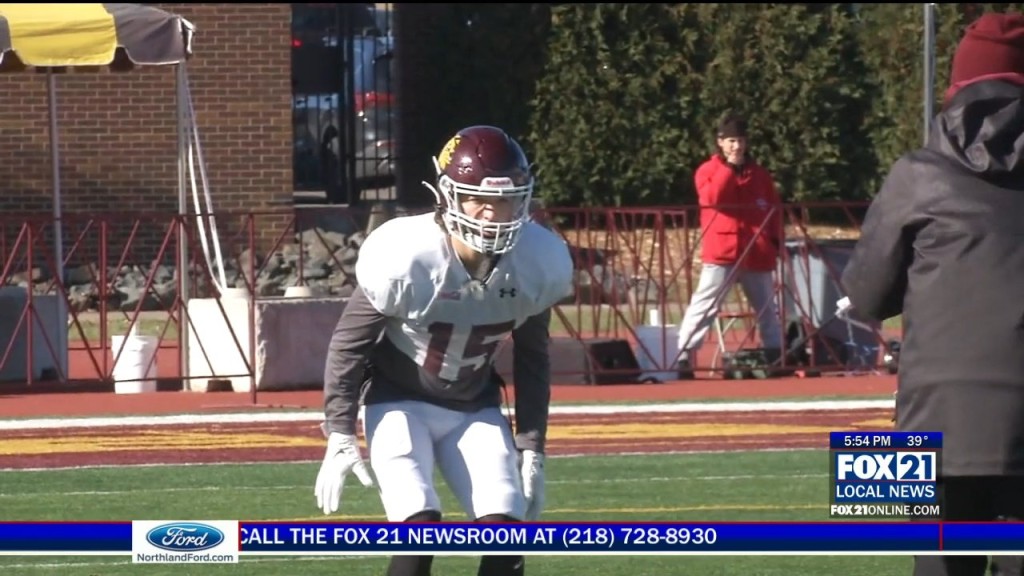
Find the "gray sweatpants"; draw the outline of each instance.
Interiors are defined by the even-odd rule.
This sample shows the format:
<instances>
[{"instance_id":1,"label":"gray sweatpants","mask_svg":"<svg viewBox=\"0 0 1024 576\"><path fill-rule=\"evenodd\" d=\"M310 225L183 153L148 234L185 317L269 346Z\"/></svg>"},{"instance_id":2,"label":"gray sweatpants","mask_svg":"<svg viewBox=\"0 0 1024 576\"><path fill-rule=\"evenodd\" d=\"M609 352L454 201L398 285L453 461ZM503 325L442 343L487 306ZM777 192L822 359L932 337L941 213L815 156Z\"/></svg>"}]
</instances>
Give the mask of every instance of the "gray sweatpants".
<instances>
[{"instance_id":1,"label":"gray sweatpants","mask_svg":"<svg viewBox=\"0 0 1024 576\"><path fill-rule=\"evenodd\" d=\"M762 344L766 348L782 349L783 341L783 333L774 296L773 276L771 272L755 272L739 270L732 274L734 265L703 264L697 287L692 296L679 329L679 351L686 352L701 346L733 282L739 281L741 287L757 316L757 322Z\"/></svg>"}]
</instances>

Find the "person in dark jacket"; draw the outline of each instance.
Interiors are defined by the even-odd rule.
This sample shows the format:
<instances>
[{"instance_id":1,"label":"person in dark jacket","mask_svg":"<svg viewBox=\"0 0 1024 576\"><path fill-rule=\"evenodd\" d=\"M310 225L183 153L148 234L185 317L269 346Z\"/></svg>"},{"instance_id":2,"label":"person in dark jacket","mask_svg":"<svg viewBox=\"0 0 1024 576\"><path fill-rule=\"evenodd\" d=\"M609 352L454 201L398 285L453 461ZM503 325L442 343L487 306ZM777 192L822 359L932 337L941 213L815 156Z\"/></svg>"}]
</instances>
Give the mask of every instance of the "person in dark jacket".
<instances>
[{"instance_id":1,"label":"person in dark jacket","mask_svg":"<svg viewBox=\"0 0 1024 576\"><path fill-rule=\"evenodd\" d=\"M1024 15L989 13L967 28L953 59L951 81L941 109L931 124L927 144L896 161L867 213L860 238L841 280L856 313L879 321L902 314L904 328L896 401L896 427L902 431L943 433L943 454L938 478L944 519L952 521L1024 520L1024 224ZM982 575L989 561L984 557L916 557L914 575ZM1021 574L1020 558L992 558L993 574Z\"/></svg>"},{"instance_id":2,"label":"person in dark jacket","mask_svg":"<svg viewBox=\"0 0 1024 576\"><path fill-rule=\"evenodd\" d=\"M727 293L737 281L755 311L763 348L781 353L783 334L774 292L773 272L776 268L781 242L782 223L780 202L771 173L751 157L747 151L748 135L746 119L730 110L719 119L716 135L717 151L697 168L694 178L699 201L702 242L702 266L700 278L679 327L678 345L679 349L678 378L693 379L693 353L701 347Z\"/></svg>"}]
</instances>

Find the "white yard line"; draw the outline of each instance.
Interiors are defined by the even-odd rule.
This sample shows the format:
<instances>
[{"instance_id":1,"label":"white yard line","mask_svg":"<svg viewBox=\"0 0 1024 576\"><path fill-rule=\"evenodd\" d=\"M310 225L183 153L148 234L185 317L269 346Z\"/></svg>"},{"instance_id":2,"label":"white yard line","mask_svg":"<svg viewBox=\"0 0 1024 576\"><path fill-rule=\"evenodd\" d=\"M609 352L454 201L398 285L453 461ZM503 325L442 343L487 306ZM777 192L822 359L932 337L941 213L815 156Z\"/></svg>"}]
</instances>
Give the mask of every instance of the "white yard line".
<instances>
[{"instance_id":1,"label":"white yard line","mask_svg":"<svg viewBox=\"0 0 1024 576\"><path fill-rule=\"evenodd\" d=\"M615 484L685 482L719 482L776 479L796 480L828 477L827 473L808 474L725 475L646 477L596 478L583 478L571 480L550 479L546 481L546 485L576 485L585 484L600 485ZM140 486L123 490L54 491L43 493L26 492L0 493L0 498L23 498L27 496L68 496L72 497L133 495L142 493L153 494L205 491L225 491L224 485L214 485L212 486L180 487L152 487ZM285 491L309 488L305 483L301 485L245 486L231 487L232 491L238 492Z\"/></svg>"},{"instance_id":2,"label":"white yard line","mask_svg":"<svg viewBox=\"0 0 1024 576\"><path fill-rule=\"evenodd\" d=\"M271 412L160 415L113 417L78 417L0 420L0 431L135 426L153 426L298 422L319 423L323 418L322 411L283 411ZM891 409L895 405L892 399L878 400L852 400L749 402L634 404L628 405L602 404L570 406L552 406L549 412L553 415L606 415L670 413L774 412Z\"/></svg>"},{"instance_id":3,"label":"white yard line","mask_svg":"<svg viewBox=\"0 0 1024 576\"><path fill-rule=\"evenodd\" d=\"M0 468L0 472L44 472L64 470L79 470L125 468L159 468L176 467L253 466L307 464L317 464L321 462L320 458L313 459L246 461L212 462L157 462L133 464L95 464L60 466ZM696 449L692 450L636 451L625 450L621 451L565 453L555 453L548 455L548 458L590 458L632 456L672 456L710 454L722 454L742 452L788 452L814 450L817 448L806 446L799 446L775 448L766 446L737 449Z\"/></svg>"}]
</instances>

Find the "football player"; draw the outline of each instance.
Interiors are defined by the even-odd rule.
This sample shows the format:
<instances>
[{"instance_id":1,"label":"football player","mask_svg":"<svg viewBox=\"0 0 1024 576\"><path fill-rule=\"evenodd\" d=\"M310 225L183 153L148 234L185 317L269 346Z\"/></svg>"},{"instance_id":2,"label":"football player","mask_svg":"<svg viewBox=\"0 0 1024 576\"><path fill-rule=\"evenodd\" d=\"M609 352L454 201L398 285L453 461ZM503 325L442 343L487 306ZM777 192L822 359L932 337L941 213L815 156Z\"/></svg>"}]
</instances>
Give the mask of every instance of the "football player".
<instances>
[{"instance_id":1,"label":"football player","mask_svg":"<svg viewBox=\"0 0 1024 576\"><path fill-rule=\"evenodd\" d=\"M363 424L372 468L388 521L436 522L443 516L434 481L435 464L468 517L479 522L511 522L537 519L544 504L544 453L550 398L549 329L550 308L572 292L573 263L564 240L529 217L534 180L529 163L519 144L496 126L471 126L456 133L434 159L437 176L436 187L425 183L437 196L436 212L393 219L374 230L363 243L355 269L359 287L349 300L331 339L325 373L325 423L327 450L316 481L316 501L326 515L337 510L346 475L352 471L365 486L374 485L357 445L356 428L360 399L364 407ZM515 393L515 431L502 413L502 385L493 368L495 349L511 334ZM429 576L432 556L396 556L390 561L388 576ZM479 574L491 576L524 574L522 557L486 556L480 560Z\"/></svg>"}]
</instances>

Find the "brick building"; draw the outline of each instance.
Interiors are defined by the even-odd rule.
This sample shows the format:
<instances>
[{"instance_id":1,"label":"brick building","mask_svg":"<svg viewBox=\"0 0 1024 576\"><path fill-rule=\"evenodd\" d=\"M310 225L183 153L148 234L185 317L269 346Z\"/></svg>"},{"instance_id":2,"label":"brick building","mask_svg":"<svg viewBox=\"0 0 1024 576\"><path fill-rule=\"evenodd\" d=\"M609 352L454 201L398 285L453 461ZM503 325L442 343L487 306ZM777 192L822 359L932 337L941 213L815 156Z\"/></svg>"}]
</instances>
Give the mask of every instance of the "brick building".
<instances>
[{"instance_id":1,"label":"brick building","mask_svg":"<svg viewBox=\"0 0 1024 576\"><path fill-rule=\"evenodd\" d=\"M291 6L287 4L156 4L195 23L194 57L187 68L216 206L225 209L263 208L291 200L292 190L290 47ZM175 210L177 206L177 141L173 70L154 67L138 69L126 74L75 72L59 77L58 114L64 206L68 212L124 210ZM51 205L47 94L45 75L28 73L0 75L0 90L5 96L0 112L0 182L3 211L48 211Z\"/></svg>"},{"instance_id":2,"label":"brick building","mask_svg":"<svg viewBox=\"0 0 1024 576\"><path fill-rule=\"evenodd\" d=\"M152 5L180 15L195 24L194 55L187 68L214 208L217 212L290 211L297 190L324 190L322 178L311 178L295 168L311 163L297 156L298 121L293 59L298 40L292 24L302 15L316 26L331 27L341 4L178 4ZM73 221L87 214L116 211L176 213L178 204L175 75L171 68L141 67L127 73L71 71L58 77L58 105L63 207L68 217L64 233L66 251L84 225ZM0 218L5 218L3 236L8 244L16 234L17 216L27 211L44 217L52 211L46 75L33 73L0 74L0 90L5 96L0 118ZM136 258L147 259L166 234L167 218L154 230L142 230L134 243L148 247ZM286 217L260 217L258 235L273 242L285 231ZM222 236L244 234L237 224L242 218L226 218L218 223ZM97 242L85 241L72 260L95 259ZM109 234L122 240L131 233L125 220L120 231ZM341 67L330 73L342 77ZM373 10L373 4L357 5Z\"/></svg>"}]
</instances>

